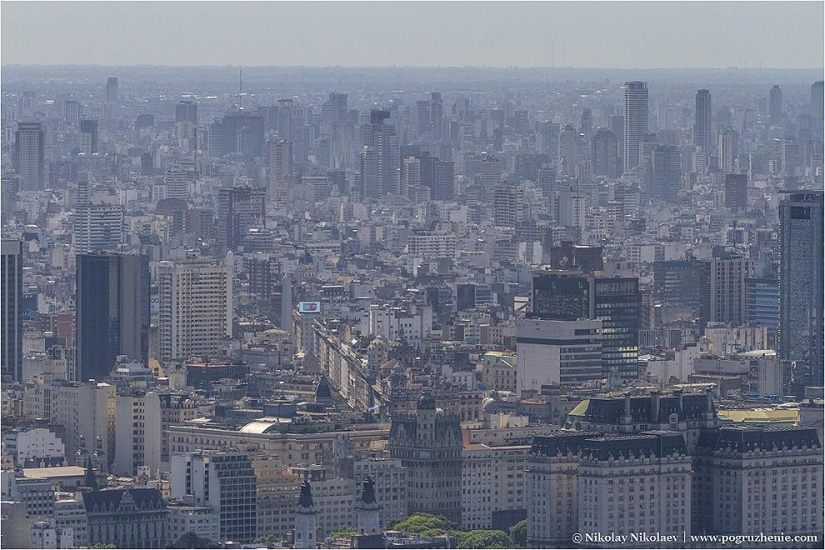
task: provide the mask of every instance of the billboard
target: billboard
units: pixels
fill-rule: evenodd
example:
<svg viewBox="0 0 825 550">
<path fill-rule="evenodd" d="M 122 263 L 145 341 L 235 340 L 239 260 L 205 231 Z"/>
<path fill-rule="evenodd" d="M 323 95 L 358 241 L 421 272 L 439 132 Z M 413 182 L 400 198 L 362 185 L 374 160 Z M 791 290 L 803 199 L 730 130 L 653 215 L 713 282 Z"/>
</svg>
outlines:
<svg viewBox="0 0 825 550">
<path fill-rule="evenodd" d="M 298 313 L 321 313 L 321 302 L 299 302 L 298 305 Z"/>
</svg>

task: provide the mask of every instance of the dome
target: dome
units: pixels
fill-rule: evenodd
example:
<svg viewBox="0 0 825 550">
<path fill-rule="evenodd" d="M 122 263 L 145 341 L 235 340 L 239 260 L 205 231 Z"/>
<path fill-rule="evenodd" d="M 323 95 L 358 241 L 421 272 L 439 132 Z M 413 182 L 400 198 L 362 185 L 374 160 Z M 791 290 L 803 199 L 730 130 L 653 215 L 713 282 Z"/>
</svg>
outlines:
<svg viewBox="0 0 825 550">
<path fill-rule="evenodd" d="M 424 392 L 420 398 L 417 405 L 417 410 L 436 410 L 436 401 L 433 395 L 429 392 Z"/>
<path fill-rule="evenodd" d="M 482 404 L 482 408 L 484 412 L 488 413 L 492 413 L 496 411 L 497 407 L 497 403 L 495 399 L 488 397 L 483 400 Z"/>
<path fill-rule="evenodd" d="M 316 389 L 315 395 L 316 403 L 318 400 L 331 399 L 332 397 L 330 387 L 328 382 L 326 378 L 322 377 Z"/>
</svg>

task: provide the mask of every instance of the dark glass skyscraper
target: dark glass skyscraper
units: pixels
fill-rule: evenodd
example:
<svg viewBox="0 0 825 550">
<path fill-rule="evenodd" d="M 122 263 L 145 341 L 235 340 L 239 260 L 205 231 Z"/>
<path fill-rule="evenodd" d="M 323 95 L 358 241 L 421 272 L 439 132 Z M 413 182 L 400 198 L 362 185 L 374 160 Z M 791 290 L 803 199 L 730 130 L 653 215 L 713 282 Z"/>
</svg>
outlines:
<svg viewBox="0 0 825 550">
<path fill-rule="evenodd" d="M 125 355 L 134 360 L 147 362 L 150 318 L 150 278 L 147 256 L 118 254 L 85 254 L 77 256 L 77 314 L 76 318 L 77 362 L 80 382 L 91 378 L 102 380 L 110 374 L 118 355 Z"/>
<path fill-rule="evenodd" d="M 2 364 L 0 368 L 4 379 L 8 377 L 16 381 L 22 381 L 22 317 L 21 312 L 22 290 L 22 245 L 20 241 L 3 239 L 0 266 L 0 296 L 2 300 L 2 316 L 0 322 L 2 337 Z"/>
<path fill-rule="evenodd" d="M 648 119 L 649 115 L 647 82 L 634 81 L 625 83 L 624 100 L 624 169 L 626 173 L 640 164 L 640 142 L 643 136 L 648 133 Z"/>
<path fill-rule="evenodd" d="M 693 137 L 694 145 L 701 148 L 703 153 L 706 155 L 710 154 L 711 150 L 711 95 L 708 90 L 702 89 L 697 92 L 695 102 L 695 119 Z"/>
<path fill-rule="evenodd" d="M 792 362 L 792 378 L 790 391 L 798 397 L 803 397 L 805 386 L 822 386 L 825 373 L 823 366 L 823 191 L 807 191 L 803 192 L 788 192 L 780 205 L 780 313 L 779 350 L 781 359 Z"/>
</svg>

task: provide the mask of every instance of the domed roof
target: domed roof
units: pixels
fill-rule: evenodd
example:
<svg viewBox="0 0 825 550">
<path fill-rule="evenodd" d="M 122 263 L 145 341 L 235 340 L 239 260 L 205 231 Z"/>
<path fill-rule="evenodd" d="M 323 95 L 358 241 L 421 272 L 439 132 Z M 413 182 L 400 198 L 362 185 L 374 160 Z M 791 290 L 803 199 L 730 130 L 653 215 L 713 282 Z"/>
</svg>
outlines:
<svg viewBox="0 0 825 550">
<path fill-rule="evenodd" d="M 305 250 L 303 255 L 299 258 L 298 263 L 302 265 L 310 265 L 313 263 L 313 259 L 311 255 L 308 250 Z"/>
<path fill-rule="evenodd" d="M 331 399 L 332 397 L 330 387 L 326 377 L 322 377 L 316 389 L 315 396 L 316 401 L 319 399 Z"/>
<path fill-rule="evenodd" d="M 424 392 L 419 399 L 417 406 L 417 410 L 436 410 L 436 401 L 434 396 L 429 392 Z"/>
<path fill-rule="evenodd" d="M 483 411 L 488 413 L 495 412 L 497 405 L 496 400 L 489 397 L 484 399 L 482 403 L 482 407 Z"/>
</svg>

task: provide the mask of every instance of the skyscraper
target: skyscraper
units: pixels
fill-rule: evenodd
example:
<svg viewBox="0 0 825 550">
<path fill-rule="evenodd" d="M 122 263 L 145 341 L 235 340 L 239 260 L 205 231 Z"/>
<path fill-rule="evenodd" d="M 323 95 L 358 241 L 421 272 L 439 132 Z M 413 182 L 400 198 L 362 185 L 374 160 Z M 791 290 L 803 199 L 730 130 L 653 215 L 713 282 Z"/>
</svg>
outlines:
<svg viewBox="0 0 825 550">
<path fill-rule="evenodd" d="M 707 89 L 702 89 L 697 92 L 695 100 L 695 119 L 693 135 L 694 145 L 701 148 L 702 152 L 706 155 L 711 154 L 711 94 Z"/>
<path fill-rule="evenodd" d="M 726 174 L 725 185 L 725 207 L 737 210 L 746 210 L 748 205 L 747 200 L 747 184 L 748 178 L 747 174 Z"/>
<path fill-rule="evenodd" d="M 651 191 L 651 195 L 655 198 L 664 202 L 673 203 L 678 200 L 678 194 L 683 186 L 682 180 L 683 176 L 681 168 L 681 157 L 677 147 L 670 145 L 657 145 L 653 150 L 652 160 L 653 184 Z"/>
<path fill-rule="evenodd" d="M 81 254 L 77 256 L 76 296 L 77 312 L 76 318 L 77 362 L 80 381 L 84 382 L 91 378 L 101 381 L 107 377 L 115 365 L 117 356 L 124 355 L 130 359 L 144 363 L 148 361 L 148 352 L 150 317 L 150 277 L 147 256 L 128 254 Z"/>
<path fill-rule="evenodd" d="M 99 139 L 98 120 L 80 120 L 80 127 L 81 150 L 86 156 L 99 152 Z"/>
<path fill-rule="evenodd" d="M 710 311 L 710 321 L 724 323 L 734 327 L 744 324 L 745 320 L 746 302 L 745 297 L 746 289 L 745 280 L 753 276 L 753 262 L 748 258 L 739 254 L 723 253 L 713 258 L 711 262 L 710 287 L 711 306 Z"/>
<path fill-rule="evenodd" d="M 815 128 L 814 137 L 821 141 L 823 138 L 823 124 L 825 117 L 825 93 L 824 89 L 825 83 L 822 81 L 816 81 L 811 87 L 811 96 L 812 112 L 814 116 L 814 122 Z"/>
<path fill-rule="evenodd" d="M 182 100 L 175 107 L 175 123 L 184 122 L 197 124 L 198 120 L 197 108 L 197 104 L 192 101 L 186 100 Z"/>
<path fill-rule="evenodd" d="M 578 149 L 579 134 L 573 125 L 569 124 L 564 126 L 559 137 L 558 163 L 559 171 L 559 176 L 575 174 L 575 169 L 579 159 Z"/>
<path fill-rule="evenodd" d="M 790 392 L 798 397 L 803 397 L 805 386 L 821 386 L 823 377 L 823 246 L 823 191 L 808 191 L 804 192 L 787 192 L 780 205 L 780 309 L 779 352 L 782 360 L 794 362 Z"/>
<path fill-rule="evenodd" d="M 241 245 L 246 234 L 249 229 L 262 226 L 265 216 L 265 202 L 266 196 L 264 189 L 254 189 L 247 187 L 235 187 L 219 189 L 218 200 L 218 222 L 216 234 L 217 244 L 230 250 L 234 250 Z"/>
<path fill-rule="evenodd" d="M 22 381 L 22 317 L 21 312 L 22 290 L 22 241 L 3 239 L 2 243 L 0 267 L 0 297 L 2 297 L 2 316 L 0 320 L 2 339 L 2 364 L 0 368 L 3 379 L 7 377 L 15 381 Z"/>
<path fill-rule="evenodd" d="M 118 77 L 110 77 L 107 79 L 106 90 L 106 101 L 104 105 L 104 112 L 106 120 L 117 121 L 119 117 L 119 96 Z"/>
<path fill-rule="evenodd" d="M 646 82 L 634 81 L 625 83 L 624 102 L 624 172 L 630 171 L 640 164 L 640 143 L 642 136 L 648 133 L 648 91 Z"/>
<path fill-rule="evenodd" d="M 592 154 L 593 176 L 605 176 L 609 178 L 615 178 L 619 176 L 621 168 L 619 165 L 618 148 L 618 141 L 617 137 L 613 132 L 606 128 L 600 128 L 595 134 L 592 139 Z"/>
<path fill-rule="evenodd" d="M 778 85 L 774 85 L 770 90 L 769 103 L 769 117 L 772 125 L 776 125 L 781 124 L 783 113 L 783 94 L 781 89 Z"/>
<path fill-rule="evenodd" d="M 15 133 L 15 160 L 14 164 L 16 171 L 21 175 L 22 190 L 39 190 L 44 187 L 45 179 L 45 156 L 44 135 L 42 124 L 38 122 L 20 122 Z"/>
<path fill-rule="evenodd" d="M 161 360 L 186 359 L 195 356 L 206 358 L 214 356 L 227 336 L 231 336 L 233 319 L 232 274 L 224 264 L 215 264 L 208 258 L 192 258 L 175 262 L 165 261 L 158 264 L 158 291 L 159 313 L 158 319 L 159 341 L 159 355 Z"/>
<path fill-rule="evenodd" d="M 292 162 L 293 148 L 291 142 L 284 140 L 272 140 L 269 145 L 270 185 L 269 189 L 270 197 L 274 202 L 276 207 L 282 209 L 287 208 L 288 190 L 292 180 L 293 172 Z"/>
<path fill-rule="evenodd" d="M 400 194 L 400 151 L 398 137 L 395 126 L 383 123 L 391 114 L 387 111 L 373 110 L 370 114 L 370 123 L 362 126 L 361 133 L 363 148 L 361 156 L 361 174 L 362 194 L 365 199 L 374 199 L 383 197 L 388 194 Z"/>
</svg>

